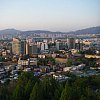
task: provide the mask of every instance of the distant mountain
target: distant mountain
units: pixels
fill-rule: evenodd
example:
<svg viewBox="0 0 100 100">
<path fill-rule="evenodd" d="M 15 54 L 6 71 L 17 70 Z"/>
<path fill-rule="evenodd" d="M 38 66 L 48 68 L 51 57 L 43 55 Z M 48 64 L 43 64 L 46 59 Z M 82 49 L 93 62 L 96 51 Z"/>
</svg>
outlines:
<svg viewBox="0 0 100 100">
<path fill-rule="evenodd" d="M 2 30 L 1 29 L 0 34 L 19 34 L 17 33 L 26 34 L 35 34 L 33 33 L 38 34 L 43 34 L 41 33 L 50 34 L 52 33 L 53 34 L 61 33 L 59 34 L 63 33 L 62 34 L 65 32 L 54 32 L 42 30 L 38 30 L 28 31 L 22 31 L 14 29 L 4 29 L 6 30 Z M 66 32 L 66 34 L 88 34 L 86 33 L 91 34 L 100 34 L 100 26 L 96 26 L 98 27 L 93 27 L 79 30 L 76 31 Z"/>
<path fill-rule="evenodd" d="M 39 34 L 44 34 L 42 33 L 49 34 L 54 34 L 59 33 L 59 34 L 64 32 L 55 32 L 43 30 L 34 30 L 32 31 L 22 31 L 23 34 L 34 34 L 32 33 Z"/>
<path fill-rule="evenodd" d="M 62 33 L 71 34 L 88 34 L 86 33 L 91 34 L 100 34 L 100 26 L 96 26 L 98 27 L 93 27 L 79 30 L 75 31 L 67 32 L 54 32 L 42 30 L 38 30 L 28 31 L 23 31 L 22 33 L 26 34 L 30 34 L 34 33 L 39 34 L 43 33 L 47 34 L 51 33 L 55 34 L 58 33 L 62 34 L 60 33 L 64 34 Z"/>
<path fill-rule="evenodd" d="M 4 30 L 0 30 L 0 34 L 16 34 L 22 32 L 20 30 L 12 29 L 6 29 Z"/>
<path fill-rule="evenodd" d="M 71 34 L 88 34 L 86 33 L 91 34 L 100 34 L 100 26 L 96 26 L 98 27 L 94 27 L 83 29 L 79 30 L 70 32 L 67 33 Z"/>
</svg>

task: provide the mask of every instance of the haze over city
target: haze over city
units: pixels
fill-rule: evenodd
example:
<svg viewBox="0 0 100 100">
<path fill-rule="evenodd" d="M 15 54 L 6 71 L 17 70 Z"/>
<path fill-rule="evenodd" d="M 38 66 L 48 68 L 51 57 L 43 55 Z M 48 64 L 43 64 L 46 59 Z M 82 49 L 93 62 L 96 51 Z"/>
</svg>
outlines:
<svg viewBox="0 0 100 100">
<path fill-rule="evenodd" d="M 100 7 L 99 9 L 100 0 L 0 0 L 0 30 L 10 28 L 15 28 L 21 30 L 37 30 L 37 29 L 41 30 L 60 31 L 64 31 L 62 32 L 86 28 L 89 27 L 100 26 Z"/>
</svg>

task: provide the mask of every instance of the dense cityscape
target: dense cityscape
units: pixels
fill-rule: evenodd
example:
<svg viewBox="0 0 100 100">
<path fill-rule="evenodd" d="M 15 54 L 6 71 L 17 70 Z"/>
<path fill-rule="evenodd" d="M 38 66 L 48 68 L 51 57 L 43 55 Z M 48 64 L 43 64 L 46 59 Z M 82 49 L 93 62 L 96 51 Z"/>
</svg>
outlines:
<svg viewBox="0 0 100 100">
<path fill-rule="evenodd" d="M 100 100 L 100 0 L 0 0 L 0 100 Z"/>
<path fill-rule="evenodd" d="M 41 33 L 41 35 L 38 34 L 34 32 L 35 33 L 29 34 L 23 34 L 18 34 L 15 36 L 11 36 L 11 34 L 6 34 L 4 37 L 4 33 L 1 37 L 3 37 L 0 41 L 0 82 L 1 86 L 5 86 L 5 84 L 11 85 L 16 87 L 15 89 L 18 93 L 12 94 L 15 95 L 13 100 L 27 100 L 30 98 L 30 100 L 40 100 L 39 96 L 38 98 L 34 93 L 32 94 L 31 95 L 31 91 L 29 96 L 28 97 L 26 96 L 27 99 L 25 99 L 21 96 L 20 98 L 21 93 L 19 92 L 23 91 L 24 92 L 20 86 L 24 84 L 23 81 L 25 82 L 31 80 L 31 81 L 35 81 L 34 78 L 39 81 L 39 80 L 44 82 L 47 81 L 49 86 L 50 85 L 49 81 L 51 82 L 53 81 L 55 85 L 51 88 L 61 85 L 60 84 L 64 84 L 68 81 L 69 82 L 75 78 L 80 81 L 85 79 L 89 80 L 88 78 L 98 77 L 99 76 L 100 78 L 100 37 L 99 33 L 97 34 L 80 34 L 82 35 L 74 34 L 63 34 L 57 33 L 59 34 L 49 33 Z M 39 92 L 36 90 L 34 90 L 35 86 L 33 85 L 35 85 L 39 88 L 39 82 L 38 84 L 36 80 L 36 85 L 34 82 L 30 83 L 27 83 L 26 86 L 29 85 L 30 87 L 30 85 L 34 86 L 33 90 Z M 45 94 L 49 96 L 45 97 L 43 95 L 43 100 L 52 100 L 51 95 L 47 94 Z M 3 96 L 2 92 L 1 93 L 0 98 L 5 98 L 2 100 L 9 100 L 8 97 Z M 53 100 L 60 98 L 60 93 L 58 97 L 53 97 Z M 97 91 L 100 87 L 96 87 L 93 91 Z M 18 90 L 16 90 L 17 89 L 16 84 L 20 84 Z M 61 96 L 62 100 L 67 100 L 62 98 L 66 98 L 61 95 Z M 78 100 L 79 98 L 78 96 L 74 97 L 73 98 L 78 98 L 74 100 Z M 25 77 L 25 80 L 22 78 L 21 80 L 20 77 Z M 68 97 L 72 99 L 67 99 L 69 100 L 73 100 L 72 98 L 73 97 Z M 48 87 L 46 91 L 49 93 Z M 33 97 L 30 96 L 33 95 L 37 97 Z M 26 79 L 26 78 L 31 77 L 28 79 L 30 80 Z M 59 84 L 58 84 L 55 82 L 59 82 Z M 99 78 L 99 82 L 100 84 L 100 80 Z M 22 81 L 22 83 L 18 82 Z M 94 97 L 92 98 L 96 98 L 98 97 Z M 5 90 L 0 89 L 3 91 Z M 26 77 L 24 75 L 25 73 Z M 33 76 L 33 80 L 31 78 L 32 78 Z M 51 78 L 50 79 L 50 80 L 47 79 Z M 61 92 L 60 89 L 59 92 Z M 38 92 L 37 95 L 39 95 Z M 27 75 L 29 74 L 30 76 Z M 65 87 L 68 88 L 70 87 Z M 91 100 L 93 99 L 88 99 Z"/>
</svg>

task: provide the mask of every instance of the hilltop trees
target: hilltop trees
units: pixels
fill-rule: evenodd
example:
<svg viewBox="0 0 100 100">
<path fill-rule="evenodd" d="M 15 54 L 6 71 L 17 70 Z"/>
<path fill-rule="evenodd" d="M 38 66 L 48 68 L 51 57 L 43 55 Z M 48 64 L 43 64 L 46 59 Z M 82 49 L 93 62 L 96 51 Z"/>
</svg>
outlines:
<svg viewBox="0 0 100 100">
<path fill-rule="evenodd" d="M 35 78 L 33 73 L 30 72 L 26 73 L 28 72 L 24 73 L 23 73 L 18 80 L 16 87 L 14 91 L 13 95 L 12 99 L 13 97 L 13 100 L 29 100 L 30 94 L 32 90 L 32 88 L 34 85 L 38 80 L 39 79 Z"/>
<path fill-rule="evenodd" d="M 55 65 L 55 59 L 53 58 L 45 58 L 47 59 L 43 58 L 38 58 L 38 65 L 40 65 L 45 66 L 49 64 L 54 65 Z"/>
<path fill-rule="evenodd" d="M 30 100 L 41 100 L 39 99 L 44 100 L 55 100 L 55 95 L 56 97 L 55 92 L 55 91 L 58 87 L 56 80 L 55 80 L 52 78 L 45 78 L 42 82 L 36 83 L 35 82 L 35 86 L 33 88 L 32 92 L 30 96 Z"/>
<path fill-rule="evenodd" d="M 28 100 L 41 100 L 39 99 L 43 100 L 42 96 L 42 92 L 40 83 L 36 82 L 30 95 L 30 99 Z"/>
<path fill-rule="evenodd" d="M 59 82 L 52 77 L 47 77 L 39 79 L 33 76 L 35 75 L 31 72 L 23 72 L 19 77 L 19 79 L 12 84 L 13 83 L 7 84 L 3 84 L 5 85 L 0 86 L 0 100 L 100 100 L 100 75 L 96 76 L 88 77 L 77 77 L 69 76 L 71 77 L 67 80 L 63 82 Z M 14 83 L 14 87 L 13 85 Z"/>
</svg>

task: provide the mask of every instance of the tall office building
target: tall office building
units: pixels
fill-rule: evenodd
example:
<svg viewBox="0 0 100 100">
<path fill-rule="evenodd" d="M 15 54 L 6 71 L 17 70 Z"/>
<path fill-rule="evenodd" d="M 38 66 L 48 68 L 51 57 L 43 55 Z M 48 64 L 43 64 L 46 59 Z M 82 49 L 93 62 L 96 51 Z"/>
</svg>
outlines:
<svg viewBox="0 0 100 100">
<path fill-rule="evenodd" d="M 37 46 L 36 44 L 30 44 L 29 47 L 29 53 L 30 55 L 35 54 L 37 54 L 37 49 L 38 51 Z"/>
<path fill-rule="evenodd" d="M 57 50 L 59 50 L 60 44 L 59 42 L 56 42 L 56 46 Z"/>
<path fill-rule="evenodd" d="M 26 42 L 26 55 L 29 54 L 29 44 L 30 43 Z"/>
<path fill-rule="evenodd" d="M 22 54 L 26 54 L 26 41 L 24 40 L 22 40 L 18 38 L 13 38 L 12 45 L 12 53 L 15 54 L 19 55 Z"/>
<path fill-rule="evenodd" d="M 33 44 L 33 54 L 37 54 L 38 52 L 38 48 L 36 44 Z"/>
<path fill-rule="evenodd" d="M 41 43 L 41 50 L 48 50 L 48 44 L 46 42 L 42 42 L 44 43 Z"/>
<path fill-rule="evenodd" d="M 58 41 L 56 43 L 56 49 L 59 50 L 64 50 L 68 47 L 67 46 L 66 42 Z"/>
<path fill-rule="evenodd" d="M 68 49 L 75 49 L 75 39 L 73 38 L 68 38 L 67 41 Z"/>
<path fill-rule="evenodd" d="M 75 44 L 75 49 L 80 50 L 84 49 L 83 48 L 83 44 L 81 39 L 76 39 Z"/>
<path fill-rule="evenodd" d="M 36 44 L 30 43 L 26 43 L 26 54 L 32 55 L 33 54 L 37 54 L 38 52 L 38 48 Z"/>
</svg>

